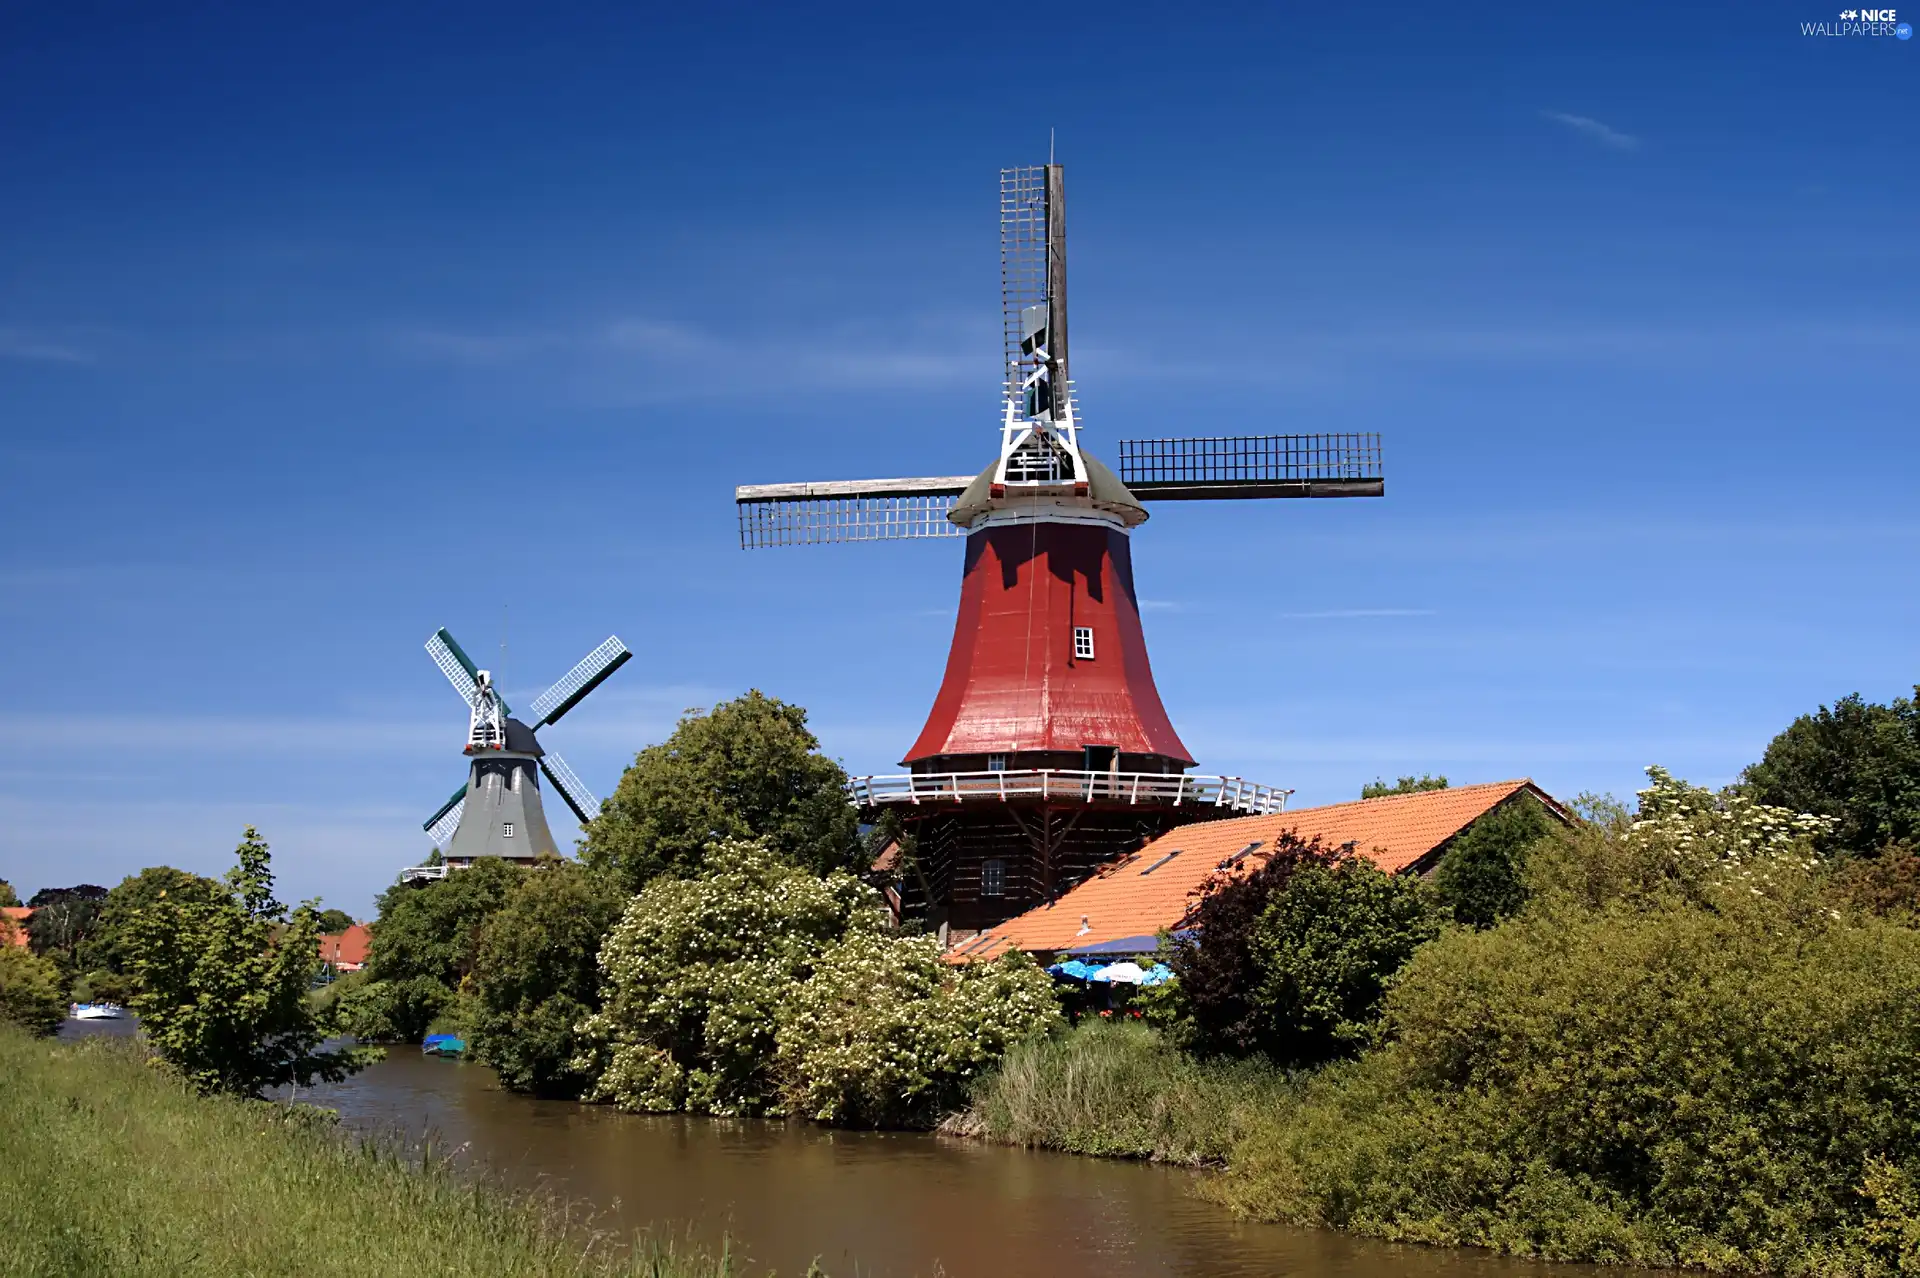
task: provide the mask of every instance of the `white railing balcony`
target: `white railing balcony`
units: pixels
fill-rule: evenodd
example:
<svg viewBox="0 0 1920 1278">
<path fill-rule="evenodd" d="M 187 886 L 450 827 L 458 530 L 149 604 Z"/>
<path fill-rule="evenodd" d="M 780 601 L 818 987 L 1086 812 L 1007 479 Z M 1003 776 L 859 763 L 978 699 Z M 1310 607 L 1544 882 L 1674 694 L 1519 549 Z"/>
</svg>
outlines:
<svg viewBox="0 0 1920 1278">
<path fill-rule="evenodd" d="M 956 804 L 1033 799 L 1120 803 L 1149 806 L 1209 805 L 1239 814 L 1262 815 L 1283 812 L 1291 790 L 1249 782 L 1237 777 L 1051 769 L 1039 769 L 864 776 L 851 778 L 846 788 L 852 803 L 862 807 L 901 804 Z"/>
<path fill-rule="evenodd" d="M 400 878 L 402 882 L 410 882 L 442 879 L 446 877 L 450 867 L 444 863 L 421 865 L 406 868 L 401 871 Z"/>
</svg>

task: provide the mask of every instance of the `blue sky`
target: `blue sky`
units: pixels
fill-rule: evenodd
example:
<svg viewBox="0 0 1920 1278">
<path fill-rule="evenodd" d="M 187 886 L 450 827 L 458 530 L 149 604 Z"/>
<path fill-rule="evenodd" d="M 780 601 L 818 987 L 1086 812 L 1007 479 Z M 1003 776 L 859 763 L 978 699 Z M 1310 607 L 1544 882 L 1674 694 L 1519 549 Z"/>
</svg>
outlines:
<svg viewBox="0 0 1920 1278">
<path fill-rule="evenodd" d="M 950 541 L 744 553 L 735 547 L 733 484 L 977 470 L 995 450 L 998 378 L 996 169 L 1043 160 L 1051 127 L 1069 178 L 1075 368 L 1092 452 L 1143 435 L 1369 430 L 1385 436 L 1386 500 L 1163 505 L 1135 538 L 1135 567 L 1162 696 L 1202 768 L 1297 788 L 1297 804 L 1347 799 L 1372 777 L 1439 770 L 1461 783 L 1529 774 L 1555 792 L 1632 791 L 1650 761 L 1707 784 L 1730 780 L 1792 716 L 1855 689 L 1882 701 L 1920 681 L 1920 520 L 1911 355 L 1920 336 L 1919 46 L 1889 38 L 1803 38 L 1798 24 L 1836 16 L 1809 1 L 1713 6 L 1268 6 L 1065 6 L 1049 16 L 886 7 L 360 7 L 10 6 L 0 25 L 0 725 L 0 873 L 21 887 L 106 882 L 157 861 L 218 872 L 247 821 L 274 843 L 284 897 L 319 895 L 354 912 L 428 847 L 418 824 L 463 777 L 464 712 L 420 648 L 440 624 L 497 667 L 522 704 L 611 631 L 637 658 L 547 737 L 599 793 L 682 712 L 756 686 L 807 706 L 826 748 L 856 772 L 891 771 L 929 708 L 950 639 L 960 546 Z"/>
</svg>

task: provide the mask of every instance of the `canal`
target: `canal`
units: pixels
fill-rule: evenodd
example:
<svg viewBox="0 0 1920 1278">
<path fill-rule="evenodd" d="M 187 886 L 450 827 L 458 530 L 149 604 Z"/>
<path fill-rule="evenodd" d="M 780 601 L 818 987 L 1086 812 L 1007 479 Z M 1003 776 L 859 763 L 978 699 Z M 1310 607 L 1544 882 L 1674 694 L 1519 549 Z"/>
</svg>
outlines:
<svg viewBox="0 0 1920 1278">
<path fill-rule="evenodd" d="M 1244 1223 L 1192 1195 L 1193 1174 L 1163 1167 L 1016 1150 L 920 1134 L 837 1132 L 804 1125 L 629 1115 L 601 1107 L 530 1099 L 504 1092 L 485 1068 L 424 1057 L 405 1047 L 346 1083 L 304 1090 L 299 1099 L 337 1109 L 350 1129 L 424 1138 L 516 1186 L 546 1189 L 582 1203 L 603 1227 L 624 1233 L 650 1225 L 715 1247 L 725 1237 L 752 1262 L 744 1272 L 800 1275 L 815 1257 L 834 1278 L 1043 1275 L 1052 1278 L 1295 1276 L 1299 1278 L 1460 1278 L 1495 1275 L 1628 1277 L 1636 1271 L 1532 1264 L 1477 1253 L 1394 1246 L 1332 1233 Z"/>
</svg>

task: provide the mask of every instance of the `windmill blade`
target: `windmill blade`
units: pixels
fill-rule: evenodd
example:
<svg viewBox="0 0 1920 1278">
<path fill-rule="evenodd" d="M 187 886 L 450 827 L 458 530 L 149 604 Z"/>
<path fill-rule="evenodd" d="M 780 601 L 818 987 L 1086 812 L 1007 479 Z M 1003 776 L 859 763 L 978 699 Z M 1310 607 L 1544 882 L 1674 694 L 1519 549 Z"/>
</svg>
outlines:
<svg viewBox="0 0 1920 1278">
<path fill-rule="evenodd" d="M 588 825 L 601 810 L 601 801 L 596 799 L 559 754 L 549 752 L 540 759 L 540 767 L 555 789 L 575 814 L 582 825 Z"/>
<path fill-rule="evenodd" d="M 449 842 L 458 826 L 464 810 L 464 801 L 469 787 L 463 784 L 436 813 L 423 824 L 423 828 L 436 846 L 443 847 Z"/>
<path fill-rule="evenodd" d="M 959 536 L 966 532 L 946 518 L 957 497 L 972 481 L 972 475 L 742 486 L 735 489 L 742 548 Z"/>
<path fill-rule="evenodd" d="M 536 729 L 556 722 L 630 658 L 632 654 L 617 636 L 610 636 L 532 703 L 529 712 L 538 717 L 532 726 Z"/>
<path fill-rule="evenodd" d="M 427 652 L 465 702 L 471 705 L 477 687 L 478 669 L 445 628 L 441 628 L 430 637 L 425 646 Z"/>
<path fill-rule="evenodd" d="M 1121 441 L 1119 473 L 1123 482 L 1141 499 L 1186 500 L 1303 497 L 1364 497 L 1384 495 L 1380 435 L 1372 433 L 1349 434 L 1237 436 Z"/>
</svg>

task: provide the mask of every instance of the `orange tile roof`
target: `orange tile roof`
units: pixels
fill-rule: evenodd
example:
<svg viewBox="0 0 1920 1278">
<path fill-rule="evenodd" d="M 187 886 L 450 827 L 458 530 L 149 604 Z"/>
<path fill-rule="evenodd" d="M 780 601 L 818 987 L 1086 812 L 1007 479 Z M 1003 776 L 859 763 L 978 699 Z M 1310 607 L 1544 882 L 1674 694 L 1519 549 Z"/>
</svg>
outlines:
<svg viewBox="0 0 1920 1278">
<path fill-rule="evenodd" d="M 1196 893 L 1225 861 L 1257 841 L 1267 849 L 1282 831 L 1335 846 L 1353 842 L 1356 851 L 1391 873 L 1420 867 L 1434 852 L 1483 815 L 1521 790 L 1528 790 L 1558 814 L 1561 806 L 1529 780 L 1522 779 L 1376 798 L 1268 815 L 1204 822 L 1177 828 L 1065 893 L 1050 906 L 1037 907 L 974 938 L 957 942 L 948 959 L 962 963 L 993 957 L 1011 950 L 1056 951 L 1149 934 L 1180 926 L 1193 904 Z"/>
<path fill-rule="evenodd" d="M 319 951 L 321 961 L 339 966 L 343 965 L 357 967 L 364 964 L 367 958 L 371 934 L 368 925 L 356 924 L 343 932 L 334 934 L 324 934 L 319 937 Z"/>
<path fill-rule="evenodd" d="M 4 917 L 6 923 L 0 926 L 0 935 L 6 936 L 15 947 L 24 947 L 29 944 L 26 923 L 34 911 L 28 907 L 0 907 L 0 917 Z"/>
</svg>

